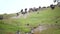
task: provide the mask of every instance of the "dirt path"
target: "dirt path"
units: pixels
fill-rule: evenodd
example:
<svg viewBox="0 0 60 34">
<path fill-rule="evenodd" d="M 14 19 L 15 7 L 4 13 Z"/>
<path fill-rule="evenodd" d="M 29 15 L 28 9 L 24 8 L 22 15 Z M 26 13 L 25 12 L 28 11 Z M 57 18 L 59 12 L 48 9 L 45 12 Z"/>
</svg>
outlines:
<svg viewBox="0 0 60 34">
<path fill-rule="evenodd" d="M 38 27 L 30 31 L 32 32 L 29 34 L 33 34 L 31 33 L 36 34 L 40 34 L 41 31 L 42 33 L 42 31 L 47 29 L 47 27 L 45 26 L 38 26 Z"/>
</svg>

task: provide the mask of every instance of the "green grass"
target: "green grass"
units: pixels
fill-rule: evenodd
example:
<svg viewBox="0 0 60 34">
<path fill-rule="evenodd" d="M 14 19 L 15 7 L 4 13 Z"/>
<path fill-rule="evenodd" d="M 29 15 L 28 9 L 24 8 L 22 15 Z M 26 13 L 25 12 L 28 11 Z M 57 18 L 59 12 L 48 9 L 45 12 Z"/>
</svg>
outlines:
<svg viewBox="0 0 60 34">
<path fill-rule="evenodd" d="M 58 21 L 57 25 L 58 23 L 60 26 L 60 18 L 56 18 L 59 17 L 60 17 L 60 8 L 58 7 L 57 7 L 53 10 L 52 10 L 49 8 L 45 10 L 41 11 L 43 10 L 39 11 L 39 14 L 36 13 L 38 12 L 33 12 L 29 13 L 29 15 L 25 20 L 22 16 L 20 19 L 5 19 L 1 21 L 0 19 L 0 29 L 3 33 L 3 31 L 8 32 L 14 32 L 14 33 L 18 30 L 22 31 L 23 32 L 30 32 L 31 28 L 31 27 L 35 27 L 39 25 L 40 24 L 57 24 L 54 22 Z M 60 29 L 57 30 L 57 31 L 54 29 L 52 29 L 52 30 L 57 33 L 54 34 L 58 33 L 59 34 Z M 25 25 L 28 24 L 29 24 L 29 26 Z M 50 29 L 49 29 L 48 32 L 51 32 L 49 31 Z M 44 34 L 43 32 L 42 34 Z M 4 30 L 1 30 L 2 29 Z"/>
</svg>

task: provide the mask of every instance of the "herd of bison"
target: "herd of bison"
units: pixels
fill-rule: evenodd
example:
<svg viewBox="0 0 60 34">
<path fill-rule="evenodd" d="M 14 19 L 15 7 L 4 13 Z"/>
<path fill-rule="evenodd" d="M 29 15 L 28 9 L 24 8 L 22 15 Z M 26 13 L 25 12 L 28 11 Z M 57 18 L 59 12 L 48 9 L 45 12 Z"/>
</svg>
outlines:
<svg viewBox="0 0 60 34">
<path fill-rule="evenodd" d="M 22 15 L 23 13 L 23 15 L 29 12 L 29 14 L 32 10 L 32 12 L 36 12 L 41 9 L 48 8 L 52 8 L 50 9 L 54 10 L 56 5 L 51 4 L 50 6 L 46 7 L 40 7 L 40 6 L 37 8 L 33 7 L 35 8 L 29 8 L 28 12 L 27 9 L 28 8 L 22 9 L 21 10 L 21 11 L 17 13 L 16 14 L 18 17 L 20 12 Z M 60 8 L 60 5 L 59 6 Z M 24 10 L 26 11 L 23 11 Z"/>
<path fill-rule="evenodd" d="M 29 8 L 28 12 L 27 9 L 27 8 L 19 10 L 21 11 L 17 13 L 16 12 L 16 16 L 19 16 L 19 13 L 23 14 L 23 15 L 29 12 L 29 13 L 32 12 L 36 12 L 41 9 L 41 10 L 45 8 L 51 8 L 53 10 L 56 8 L 54 7 L 58 5 L 55 5 L 51 4 L 50 6 L 46 7 L 41 7 L 39 6 L 38 8 L 34 7 L 35 8 Z M 0 14 L 0 20 L 4 19 L 3 18 L 2 14 L 1 16 Z M 58 6 L 59 8 L 60 6 L 60 5 Z M 23 10 L 24 10 L 24 11 L 23 12 Z"/>
</svg>

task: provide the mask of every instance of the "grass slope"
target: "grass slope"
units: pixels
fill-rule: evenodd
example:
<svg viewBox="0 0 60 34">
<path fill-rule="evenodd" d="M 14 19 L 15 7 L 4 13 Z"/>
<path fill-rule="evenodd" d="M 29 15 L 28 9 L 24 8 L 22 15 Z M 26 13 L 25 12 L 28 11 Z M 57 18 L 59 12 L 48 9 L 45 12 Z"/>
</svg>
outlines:
<svg viewBox="0 0 60 34">
<path fill-rule="evenodd" d="M 60 25 L 60 8 L 58 7 L 57 7 L 53 10 L 52 10 L 49 8 L 45 10 L 41 11 L 40 10 L 38 15 L 37 12 L 35 12 L 29 13 L 29 15 L 25 20 L 22 16 L 20 19 L 8 19 L 0 20 L 0 33 L 4 34 L 7 34 L 7 32 L 13 32 L 13 34 L 16 33 L 17 30 L 19 30 L 23 32 L 29 32 L 31 29 L 31 27 L 35 27 L 39 25 L 40 24 L 57 24 L 54 22 L 58 21 L 57 25 L 58 23 Z M 50 33 L 50 34 L 54 34 L 58 33 L 59 34 L 60 29 L 56 30 L 57 29 L 53 29 L 51 30 L 55 32 L 54 33 Z M 46 31 L 47 33 L 47 31 L 50 32 L 51 32 L 50 29 Z M 41 34 L 45 34 L 44 30 Z M 28 26 L 25 24 L 29 24 L 29 26 Z M 58 16 L 59 18 L 57 18 Z M 4 32 L 5 33 L 3 33 L 3 32 Z"/>
</svg>

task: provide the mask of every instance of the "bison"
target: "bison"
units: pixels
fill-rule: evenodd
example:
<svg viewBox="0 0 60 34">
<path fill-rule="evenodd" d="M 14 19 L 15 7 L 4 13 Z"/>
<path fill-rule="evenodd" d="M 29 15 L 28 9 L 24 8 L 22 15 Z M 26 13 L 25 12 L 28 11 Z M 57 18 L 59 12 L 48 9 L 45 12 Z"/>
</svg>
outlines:
<svg viewBox="0 0 60 34">
<path fill-rule="evenodd" d="M 51 9 L 54 9 L 56 7 L 52 4 L 50 5 Z"/>
<path fill-rule="evenodd" d="M 19 16 L 19 13 L 16 13 L 17 16 Z"/>
<path fill-rule="evenodd" d="M 27 13 L 27 8 L 25 8 L 25 13 Z"/>
<path fill-rule="evenodd" d="M 23 12 L 23 9 L 21 9 L 21 12 Z"/>
</svg>

